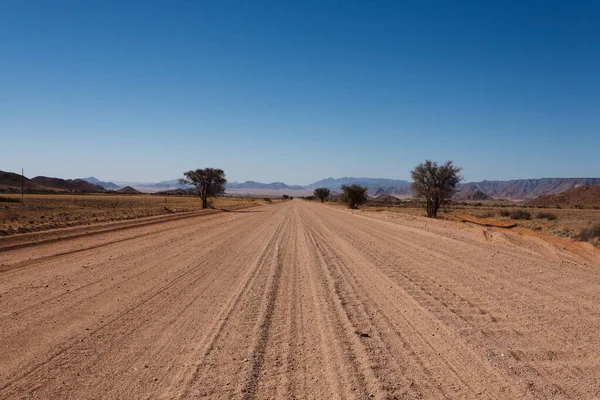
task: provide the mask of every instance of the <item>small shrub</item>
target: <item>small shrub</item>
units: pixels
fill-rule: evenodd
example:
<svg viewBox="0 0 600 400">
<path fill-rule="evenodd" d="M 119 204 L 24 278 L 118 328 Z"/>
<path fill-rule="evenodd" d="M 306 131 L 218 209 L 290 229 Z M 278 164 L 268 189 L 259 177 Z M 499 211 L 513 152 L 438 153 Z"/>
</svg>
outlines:
<svg viewBox="0 0 600 400">
<path fill-rule="evenodd" d="M 270 203 L 273 201 L 269 198 L 267 197 L 266 196 L 263 200 L 268 203 Z"/>
<path fill-rule="evenodd" d="M 487 211 L 483 213 L 479 216 L 482 218 L 491 218 L 495 216 L 494 212 L 490 211 Z"/>
<path fill-rule="evenodd" d="M 511 219 L 518 220 L 530 220 L 531 218 L 531 213 L 527 211 L 521 210 L 515 210 L 510 213 L 510 215 Z"/>
<path fill-rule="evenodd" d="M 600 223 L 598 223 L 591 227 L 582 230 L 578 237 L 579 240 L 591 242 L 596 240 L 600 240 Z"/>
<path fill-rule="evenodd" d="M 19 220 L 19 215 L 13 210 L 9 209 L 7 210 L 2 210 L 0 213 L 0 220 L 4 220 L 12 222 Z"/>
<path fill-rule="evenodd" d="M 510 211 L 508 210 L 501 210 L 499 213 L 501 217 L 509 217 L 510 215 Z"/>
<path fill-rule="evenodd" d="M 557 219 L 558 219 L 557 215 L 549 212 L 539 212 L 536 216 L 537 219 L 546 219 L 549 221 L 553 221 Z"/>
<path fill-rule="evenodd" d="M 359 205 L 366 203 L 368 199 L 366 193 L 368 188 L 355 184 L 350 185 L 342 185 L 341 187 L 342 191 L 341 198 L 343 202 L 347 204 L 349 209 L 357 209 Z"/>
<path fill-rule="evenodd" d="M 16 203 L 20 203 L 21 201 L 20 199 L 16 198 L 1 196 L 0 197 L 0 202 Z"/>
</svg>

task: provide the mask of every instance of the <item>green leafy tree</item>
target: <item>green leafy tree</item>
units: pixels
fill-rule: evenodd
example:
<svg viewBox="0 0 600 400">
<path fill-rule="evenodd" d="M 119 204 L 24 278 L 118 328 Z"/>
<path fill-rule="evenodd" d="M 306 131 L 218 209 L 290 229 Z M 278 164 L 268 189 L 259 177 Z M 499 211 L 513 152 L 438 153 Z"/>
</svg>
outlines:
<svg viewBox="0 0 600 400">
<path fill-rule="evenodd" d="M 208 199 L 224 193 L 225 189 L 226 180 L 224 171 L 221 169 L 205 168 L 184 172 L 184 177 L 179 179 L 180 184 L 190 185 L 195 187 L 197 194 L 202 200 L 202 208 L 208 208 Z"/>
<path fill-rule="evenodd" d="M 437 162 L 429 160 L 416 166 L 411 172 L 411 176 L 413 180 L 411 187 L 414 199 L 421 202 L 425 205 L 428 218 L 436 218 L 439 208 L 443 205 L 449 203 L 456 193 L 456 188 L 463 178 L 460 174 L 462 169 L 454 165 L 452 161 L 447 161 L 444 165 L 438 166 Z"/>
<path fill-rule="evenodd" d="M 359 205 L 366 203 L 368 198 L 366 194 L 367 188 L 356 184 L 350 185 L 342 185 L 341 190 L 342 188 L 341 200 L 348 205 L 348 208 L 353 209 L 357 209 Z"/>
<path fill-rule="evenodd" d="M 323 188 L 318 188 L 313 191 L 315 197 L 320 199 L 322 203 L 325 201 L 330 194 L 330 189 L 322 187 Z"/>
</svg>

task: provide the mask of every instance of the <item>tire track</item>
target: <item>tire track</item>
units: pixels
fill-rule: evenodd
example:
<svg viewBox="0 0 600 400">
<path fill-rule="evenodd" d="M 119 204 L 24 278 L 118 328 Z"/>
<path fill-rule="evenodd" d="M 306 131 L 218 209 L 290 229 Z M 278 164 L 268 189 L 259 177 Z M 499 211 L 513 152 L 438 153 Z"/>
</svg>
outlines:
<svg viewBox="0 0 600 400">
<path fill-rule="evenodd" d="M 221 214 L 69 240 L 0 253 L 0 262 L 9 264 L 0 281 L 0 398 L 187 398 L 240 399 L 269 398 L 538 399 L 599 398 L 600 298 L 596 289 L 600 281 L 600 262 L 582 266 L 583 260 L 550 245 L 513 236 L 505 240 L 491 236 L 485 242 L 478 228 L 411 217 L 383 222 L 384 212 L 370 217 L 296 199 L 261 208 L 259 213 Z"/>
</svg>

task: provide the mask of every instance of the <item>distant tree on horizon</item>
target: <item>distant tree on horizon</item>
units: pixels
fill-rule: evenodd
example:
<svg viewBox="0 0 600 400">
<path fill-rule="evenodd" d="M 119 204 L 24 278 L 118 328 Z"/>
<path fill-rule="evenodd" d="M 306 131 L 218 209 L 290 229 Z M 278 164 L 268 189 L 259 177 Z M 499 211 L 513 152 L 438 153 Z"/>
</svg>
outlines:
<svg viewBox="0 0 600 400">
<path fill-rule="evenodd" d="M 179 183 L 186 185 L 190 185 L 195 187 L 197 194 L 202 199 L 202 208 L 208 208 L 208 200 L 210 197 L 214 197 L 225 192 L 225 185 L 227 181 L 225 177 L 225 172 L 221 169 L 205 168 L 184 172 L 184 177 L 179 179 Z"/>
<path fill-rule="evenodd" d="M 357 209 L 359 205 L 361 205 L 367 202 L 367 196 L 366 194 L 367 188 L 356 184 L 350 185 L 342 185 L 341 188 L 342 189 L 341 200 L 348 205 L 348 208 L 353 209 Z"/>
<path fill-rule="evenodd" d="M 462 168 L 455 166 L 452 161 L 448 161 L 439 167 L 436 161 L 427 160 L 418 165 L 410 172 L 413 180 L 411 187 L 413 193 L 414 199 L 424 203 L 428 218 L 436 218 L 439 208 L 443 205 L 449 203 L 457 191 L 456 188 L 463 178 L 460 174 Z"/>
<path fill-rule="evenodd" d="M 330 194 L 330 189 L 323 187 L 321 188 L 319 188 L 315 189 L 313 193 L 315 197 L 320 199 L 322 203 L 325 201 Z"/>
</svg>

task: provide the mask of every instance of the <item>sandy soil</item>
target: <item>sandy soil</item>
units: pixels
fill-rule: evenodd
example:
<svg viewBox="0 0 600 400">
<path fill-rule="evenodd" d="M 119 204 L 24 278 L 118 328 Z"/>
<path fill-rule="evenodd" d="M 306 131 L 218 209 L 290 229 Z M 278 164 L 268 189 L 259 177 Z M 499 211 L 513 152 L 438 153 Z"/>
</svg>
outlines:
<svg viewBox="0 0 600 400">
<path fill-rule="evenodd" d="M 130 399 L 147 398 L 317 398 L 588 399 L 600 397 L 600 259 L 596 250 L 581 252 L 520 233 L 447 221 L 433 221 L 405 214 L 340 210 L 326 205 L 295 200 L 243 211 L 213 214 L 82 236 L 0 252 L 0 398 Z"/>
</svg>

